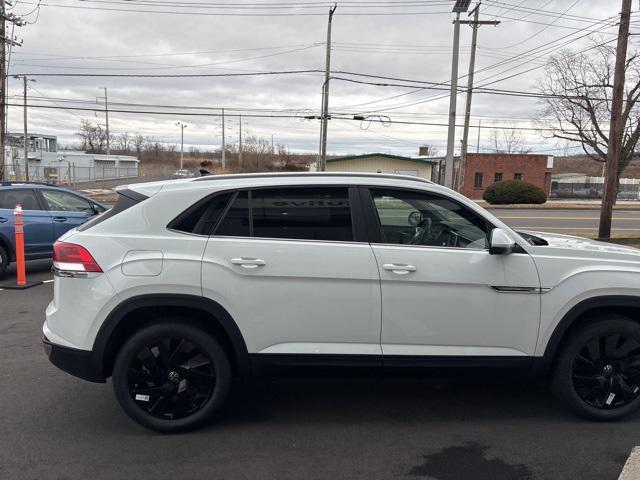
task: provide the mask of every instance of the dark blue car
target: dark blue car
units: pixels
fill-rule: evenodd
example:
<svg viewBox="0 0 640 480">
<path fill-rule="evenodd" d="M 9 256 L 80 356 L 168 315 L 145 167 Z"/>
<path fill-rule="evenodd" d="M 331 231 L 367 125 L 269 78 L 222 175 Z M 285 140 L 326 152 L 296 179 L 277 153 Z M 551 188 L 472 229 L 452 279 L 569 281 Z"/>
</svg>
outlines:
<svg viewBox="0 0 640 480">
<path fill-rule="evenodd" d="M 105 211 L 106 207 L 90 199 L 70 190 L 52 185 L 24 183 L 6 183 L 0 183 L 0 278 L 4 274 L 9 263 L 15 261 L 15 236 L 13 211 L 16 204 L 20 204 L 24 210 L 25 254 L 27 260 L 50 258 L 53 253 L 53 244 L 57 238 L 67 231 L 81 224 L 90 217 Z"/>
</svg>

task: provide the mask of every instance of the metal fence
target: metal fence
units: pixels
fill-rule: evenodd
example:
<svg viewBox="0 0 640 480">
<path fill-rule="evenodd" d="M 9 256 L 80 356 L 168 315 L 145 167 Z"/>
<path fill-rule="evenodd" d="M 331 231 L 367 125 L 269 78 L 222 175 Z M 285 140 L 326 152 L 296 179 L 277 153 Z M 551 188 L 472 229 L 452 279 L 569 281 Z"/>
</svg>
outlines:
<svg viewBox="0 0 640 480">
<path fill-rule="evenodd" d="M 71 185 L 82 183 L 91 183 L 98 184 L 109 180 L 139 178 L 139 172 L 138 167 L 118 167 L 110 165 L 97 166 L 93 167 L 82 167 L 71 164 L 48 167 L 39 165 L 29 165 L 29 181 Z M 25 172 L 18 169 L 7 168 L 5 171 L 5 180 L 14 181 L 22 181 L 26 180 Z"/>
<path fill-rule="evenodd" d="M 576 183 L 552 182 L 550 198 L 565 199 L 601 199 L 603 191 L 604 184 L 599 182 L 587 183 Z M 618 187 L 618 194 L 617 198 L 620 200 L 640 200 L 640 183 L 621 183 Z"/>
</svg>

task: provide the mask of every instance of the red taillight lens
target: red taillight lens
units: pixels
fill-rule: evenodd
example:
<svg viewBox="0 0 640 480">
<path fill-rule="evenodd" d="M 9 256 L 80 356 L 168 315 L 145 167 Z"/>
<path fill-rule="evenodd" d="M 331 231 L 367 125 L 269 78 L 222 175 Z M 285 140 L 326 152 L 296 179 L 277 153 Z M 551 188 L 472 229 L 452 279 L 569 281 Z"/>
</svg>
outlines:
<svg viewBox="0 0 640 480">
<path fill-rule="evenodd" d="M 55 242 L 54 247 L 53 264 L 55 268 L 65 271 L 90 272 L 102 272 L 102 270 L 90 253 L 83 247 L 75 244 L 60 242 Z"/>
</svg>

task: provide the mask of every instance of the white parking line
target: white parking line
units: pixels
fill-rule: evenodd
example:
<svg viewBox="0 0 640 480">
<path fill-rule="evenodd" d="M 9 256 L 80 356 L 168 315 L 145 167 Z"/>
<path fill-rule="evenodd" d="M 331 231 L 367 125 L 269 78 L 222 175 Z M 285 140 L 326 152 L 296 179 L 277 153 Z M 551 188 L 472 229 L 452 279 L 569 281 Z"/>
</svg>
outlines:
<svg viewBox="0 0 640 480">
<path fill-rule="evenodd" d="M 640 479 L 640 447 L 635 447 L 628 458 L 618 479 L 619 480 L 636 480 Z"/>
</svg>

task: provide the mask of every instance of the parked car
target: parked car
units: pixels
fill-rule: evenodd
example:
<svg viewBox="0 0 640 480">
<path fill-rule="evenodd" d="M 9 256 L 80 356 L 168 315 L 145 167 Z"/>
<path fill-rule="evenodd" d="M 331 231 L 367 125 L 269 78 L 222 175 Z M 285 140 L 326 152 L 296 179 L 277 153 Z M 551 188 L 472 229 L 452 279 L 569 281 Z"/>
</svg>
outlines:
<svg viewBox="0 0 640 480">
<path fill-rule="evenodd" d="M 63 235 L 54 246 L 54 298 L 47 308 L 43 342 L 50 361 L 73 375 L 100 383 L 112 376 L 116 397 L 127 414 L 140 425 L 163 432 L 186 430 L 202 424 L 221 408 L 234 380 L 259 375 L 272 376 L 383 372 L 387 375 L 416 373 L 422 377 L 468 374 L 475 379 L 503 377 L 524 381 L 546 380 L 560 400 L 580 415 L 597 420 L 617 420 L 640 408 L 640 250 L 568 236 L 515 231 L 462 195 L 420 178 L 377 174 L 224 174 L 177 181 L 131 185 L 119 189 L 120 199 L 111 211 Z"/>
<path fill-rule="evenodd" d="M 105 211 L 106 207 L 73 191 L 52 185 L 31 183 L 17 183 L 5 182 L 0 184 L 0 278 L 3 276 L 9 263 L 15 261 L 15 246 L 14 211 L 16 204 L 20 204 L 23 209 L 25 248 L 25 256 L 27 260 L 51 258 L 53 254 L 53 244 L 57 238 L 72 228 L 79 225 L 92 216 Z"/>
<path fill-rule="evenodd" d="M 190 178 L 195 176 L 194 173 L 187 169 L 177 169 L 173 174 L 174 177 L 179 178 Z"/>
</svg>

